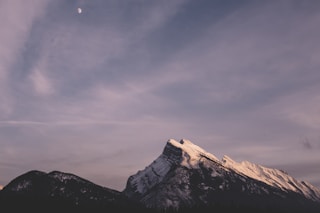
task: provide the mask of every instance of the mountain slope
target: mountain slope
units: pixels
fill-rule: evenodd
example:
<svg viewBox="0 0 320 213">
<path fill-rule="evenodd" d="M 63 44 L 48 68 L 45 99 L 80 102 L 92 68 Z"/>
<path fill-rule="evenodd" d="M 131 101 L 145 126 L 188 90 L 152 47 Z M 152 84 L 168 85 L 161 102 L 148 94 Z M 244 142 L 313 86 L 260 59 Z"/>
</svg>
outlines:
<svg viewBox="0 0 320 213">
<path fill-rule="evenodd" d="M 10 209 L 10 211 L 28 210 L 47 211 L 51 210 L 54 212 L 68 209 L 73 210 L 96 209 L 117 208 L 123 205 L 129 205 L 130 203 L 120 192 L 104 187 L 95 184 L 89 181 L 72 174 L 55 171 L 49 173 L 45 173 L 40 171 L 30 171 L 16 178 L 2 189 L 0 199 L 1 206 Z"/>
<path fill-rule="evenodd" d="M 222 162 L 225 166 L 239 173 L 265 183 L 271 186 L 279 188 L 284 191 L 290 192 L 291 191 L 298 193 L 305 196 L 305 197 L 315 201 L 320 201 L 320 190 L 315 187 L 309 183 L 303 181 L 299 181 L 289 175 L 285 172 L 277 169 L 268 168 L 263 166 L 251 163 L 247 161 L 240 162 L 240 163 L 236 162 L 229 157 L 224 155 Z"/>
<path fill-rule="evenodd" d="M 181 140 L 180 142 L 170 139 L 167 143 L 161 155 L 153 162 L 143 170 L 134 175 L 129 178 L 124 193 L 131 199 L 133 199 L 151 208 L 170 209 L 190 208 L 196 206 L 213 206 L 220 205 L 231 206 L 229 205 L 239 206 L 269 208 L 279 208 L 286 209 L 289 205 L 291 209 L 317 207 L 320 201 L 320 191 L 310 184 L 296 180 L 280 170 L 272 169 L 264 167 L 247 162 L 238 163 L 226 156 L 220 161 L 213 155 L 209 153 L 187 140 Z"/>
</svg>

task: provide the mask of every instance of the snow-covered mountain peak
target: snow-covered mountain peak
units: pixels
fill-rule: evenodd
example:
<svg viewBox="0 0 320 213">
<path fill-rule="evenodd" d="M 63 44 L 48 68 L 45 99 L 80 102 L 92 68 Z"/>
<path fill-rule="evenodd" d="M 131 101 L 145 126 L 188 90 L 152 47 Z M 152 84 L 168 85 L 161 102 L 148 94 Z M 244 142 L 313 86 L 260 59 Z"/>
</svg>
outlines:
<svg viewBox="0 0 320 213">
<path fill-rule="evenodd" d="M 179 141 L 179 142 L 173 139 L 169 139 L 161 155 L 148 166 L 143 170 L 131 176 L 128 180 L 126 189 L 127 193 L 137 193 L 142 195 L 155 186 L 163 181 L 163 180 L 172 169 L 173 167 L 180 166 L 190 169 L 198 169 L 200 163 L 204 160 L 219 162 L 219 160 L 213 155 L 207 152 L 187 139 L 183 139 Z"/>
<path fill-rule="evenodd" d="M 168 149 L 176 149 L 180 151 L 180 161 L 179 163 L 183 166 L 190 168 L 197 168 L 202 158 L 204 158 L 208 159 L 212 161 L 220 161 L 215 156 L 210 153 L 206 152 L 205 150 L 198 146 L 194 144 L 189 140 L 185 139 L 181 139 L 180 142 L 177 141 L 173 139 L 169 139 L 166 146 L 164 152 L 162 153 L 166 155 L 167 148 Z M 177 150 L 173 153 L 177 154 Z M 167 156 L 170 157 L 174 157 L 171 155 Z M 175 159 L 177 159 L 177 156 L 174 156 Z"/>
<path fill-rule="evenodd" d="M 237 162 L 226 155 L 220 160 L 210 153 L 186 139 L 179 140 L 169 139 L 161 155 L 149 165 L 128 179 L 127 185 L 125 191 L 126 196 L 133 198 L 150 206 L 178 207 L 180 205 L 189 205 L 196 200 L 200 199 L 200 202 L 207 202 L 205 197 L 210 193 L 217 193 L 223 191 L 234 190 L 243 193 L 255 194 L 259 196 L 268 196 L 269 194 L 282 198 L 291 193 L 295 193 L 304 197 L 318 202 L 320 199 L 320 191 L 315 187 L 305 182 L 296 180 L 285 172 L 281 170 L 269 168 L 256 164 L 247 161 Z M 198 193 L 203 193 L 203 197 L 192 197 L 193 189 Z"/>
<path fill-rule="evenodd" d="M 209 159 L 213 161 L 219 161 L 216 157 L 209 153 L 208 153 L 198 146 L 197 146 L 190 141 L 185 139 L 180 140 L 180 142 L 173 139 L 169 139 L 161 155 L 142 171 L 138 171 L 138 173 L 130 177 L 128 181 L 127 187 L 132 188 L 127 191 L 137 192 L 142 195 L 151 188 L 155 186 L 163 180 L 174 165 L 175 166 L 180 165 L 189 168 L 198 168 L 200 160 L 203 158 Z"/>
</svg>

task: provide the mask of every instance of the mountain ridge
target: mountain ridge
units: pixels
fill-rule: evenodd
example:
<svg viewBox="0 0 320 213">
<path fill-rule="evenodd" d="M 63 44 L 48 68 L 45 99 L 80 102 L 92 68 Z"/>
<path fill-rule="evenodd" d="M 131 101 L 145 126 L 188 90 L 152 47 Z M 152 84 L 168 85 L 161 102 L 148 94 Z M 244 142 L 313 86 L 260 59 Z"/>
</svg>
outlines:
<svg viewBox="0 0 320 213">
<path fill-rule="evenodd" d="M 271 212 L 279 210 L 286 212 L 300 212 L 307 209 L 311 212 L 320 210 L 320 190 L 311 184 L 306 182 L 297 180 L 281 170 L 266 167 L 246 161 L 236 162 L 226 155 L 220 160 L 215 156 L 186 139 L 177 140 L 169 139 L 160 155 L 151 163 L 128 178 L 125 189 L 120 191 L 97 185 L 90 181 L 69 173 L 54 171 L 47 173 L 40 171 L 32 170 L 14 179 L 0 191 L 0 202 L 8 207 L 18 200 L 22 203 L 26 200 L 35 206 L 39 205 L 39 200 L 56 207 L 63 203 L 72 209 L 104 209 L 126 210 L 135 208 L 141 211 L 150 210 L 182 210 L 199 208 L 212 209 L 251 209 L 260 210 L 267 209 Z M 47 207 L 41 206 L 41 210 Z"/>
<path fill-rule="evenodd" d="M 278 206 L 295 205 L 300 202 L 307 203 L 311 200 L 315 202 L 320 202 L 320 190 L 308 183 L 297 180 L 280 170 L 265 167 L 245 161 L 240 163 L 235 162 L 229 157 L 225 156 L 221 161 L 216 157 L 190 141 L 185 139 L 179 141 L 169 139 L 161 155 L 144 169 L 129 177 L 124 193 L 129 197 L 149 207 L 164 209 L 172 208 L 177 209 L 182 207 L 207 206 L 218 202 L 228 204 L 232 203 L 238 205 L 248 205 L 257 206 L 249 200 L 254 196 L 259 206 L 264 204 L 271 205 L 277 203 Z"/>
</svg>

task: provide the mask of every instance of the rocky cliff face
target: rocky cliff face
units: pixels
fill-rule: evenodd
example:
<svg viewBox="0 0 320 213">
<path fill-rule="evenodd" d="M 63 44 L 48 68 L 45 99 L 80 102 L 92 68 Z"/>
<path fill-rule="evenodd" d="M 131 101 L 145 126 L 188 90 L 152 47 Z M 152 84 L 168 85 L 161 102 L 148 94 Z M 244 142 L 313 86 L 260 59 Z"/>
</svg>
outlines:
<svg viewBox="0 0 320 213">
<path fill-rule="evenodd" d="M 311 202 L 320 202 L 320 194 L 319 190 L 309 184 L 297 180 L 285 173 L 279 170 L 264 167 L 247 162 L 238 163 L 226 156 L 221 161 L 211 154 L 187 140 L 176 141 L 171 139 L 167 143 L 161 155 L 153 162 L 143 170 L 134 175 L 129 178 L 124 192 L 129 198 L 140 202 L 149 207 L 164 209 L 172 208 L 176 209 L 197 206 L 209 206 L 217 204 L 230 205 L 228 204 L 251 206 L 297 206 L 297 203 L 302 206 Z"/>
</svg>

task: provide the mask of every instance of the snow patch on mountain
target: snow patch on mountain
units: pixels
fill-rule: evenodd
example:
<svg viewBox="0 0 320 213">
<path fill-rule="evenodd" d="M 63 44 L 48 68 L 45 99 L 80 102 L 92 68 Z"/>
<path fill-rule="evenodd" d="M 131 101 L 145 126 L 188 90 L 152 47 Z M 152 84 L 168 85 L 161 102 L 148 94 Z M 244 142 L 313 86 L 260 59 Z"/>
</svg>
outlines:
<svg viewBox="0 0 320 213">
<path fill-rule="evenodd" d="M 48 176 L 60 181 L 61 182 L 65 183 L 72 180 L 79 182 L 85 182 L 83 181 L 82 180 L 82 179 L 74 175 L 60 172 L 58 171 L 53 171 L 48 174 Z"/>
<path fill-rule="evenodd" d="M 154 161 L 142 171 L 138 171 L 138 173 L 130 177 L 128 181 L 135 191 L 143 195 L 146 191 L 160 183 L 163 179 L 168 173 L 173 165 L 180 165 L 184 166 L 188 168 L 199 168 L 199 162 L 203 157 L 212 161 L 219 161 L 215 156 L 207 152 L 198 146 L 194 144 L 189 140 L 183 139 L 179 142 L 173 139 L 169 139 L 166 145 L 162 154 Z"/>
<path fill-rule="evenodd" d="M 141 194 L 145 193 L 149 188 L 151 188 L 161 182 L 165 176 L 169 171 L 172 163 L 168 161 L 166 156 L 162 154 L 161 156 L 160 156 L 142 171 L 138 171 L 138 172 L 135 176 L 131 176 L 129 179 L 132 185 L 135 189 L 135 191 L 139 192 Z"/>
<path fill-rule="evenodd" d="M 243 161 L 239 163 L 233 160 L 229 156 L 224 156 L 222 160 L 217 159 L 214 155 L 206 151 L 198 146 L 194 144 L 189 140 L 183 139 L 179 142 L 171 138 L 168 142 L 172 145 L 181 149 L 183 153 L 183 159 L 180 165 L 190 168 L 199 168 L 199 163 L 201 162 L 201 158 L 203 157 L 221 164 L 228 168 L 233 170 L 248 177 L 252 178 L 265 183 L 271 186 L 279 188 L 285 191 L 293 191 L 302 194 L 308 198 L 315 200 L 320 200 L 320 190 L 308 183 L 303 181 L 299 181 L 287 174 L 286 172 L 276 169 L 269 168 L 246 161 Z"/>
<path fill-rule="evenodd" d="M 267 184 L 281 189 L 286 191 L 288 190 L 296 192 L 302 194 L 308 198 L 315 200 L 320 200 L 320 190 L 319 190 L 310 184 L 303 181 L 301 182 L 295 179 L 283 171 L 276 169 L 269 168 L 259 165 L 247 161 L 243 161 L 239 163 L 233 160 L 229 157 L 225 155 L 222 159 L 223 165 L 240 173 L 254 179 L 258 180 Z"/>
<path fill-rule="evenodd" d="M 17 184 L 17 185 L 12 188 L 12 191 L 14 191 L 18 192 L 24 190 L 25 190 L 31 187 L 32 185 L 31 181 L 25 180 L 22 181 Z"/>
<path fill-rule="evenodd" d="M 203 158 L 203 157 L 213 161 L 220 161 L 215 156 L 210 153 L 206 152 L 205 150 L 194 144 L 190 141 L 186 139 L 183 139 L 179 142 L 173 139 L 169 139 L 171 140 L 168 140 L 168 144 L 170 144 L 182 150 L 182 156 L 183 158 L 181 162 L 181 165 L 186 167 L 189 168 L 198 168 L 200 159 Z"/>
</svg>

